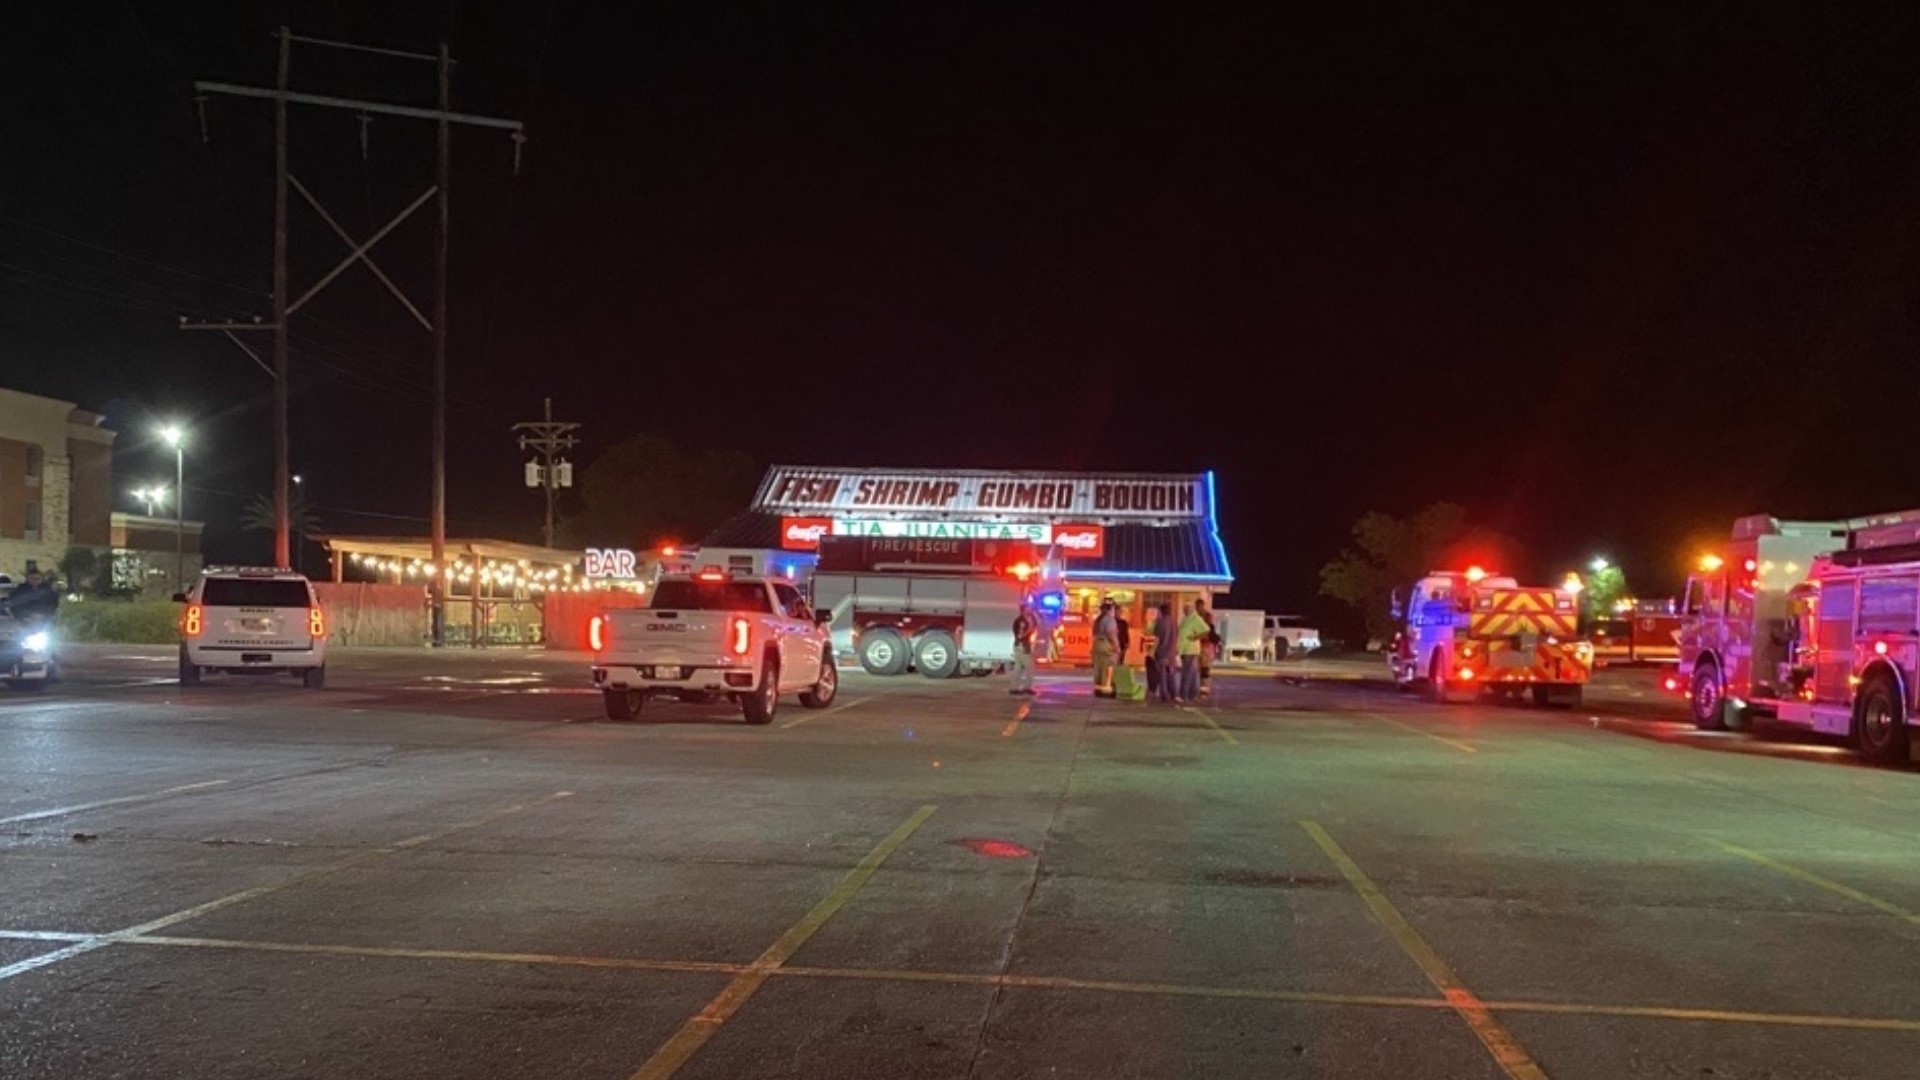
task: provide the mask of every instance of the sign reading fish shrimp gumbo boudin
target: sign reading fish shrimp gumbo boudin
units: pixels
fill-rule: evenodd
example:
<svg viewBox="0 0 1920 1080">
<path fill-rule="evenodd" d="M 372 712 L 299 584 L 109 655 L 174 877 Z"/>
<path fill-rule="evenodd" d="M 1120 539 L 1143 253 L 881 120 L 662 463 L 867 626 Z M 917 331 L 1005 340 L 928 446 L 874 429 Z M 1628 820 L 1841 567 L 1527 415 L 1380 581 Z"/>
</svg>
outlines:
<svg viewBox="0 0 1920 1080">
<path fill-rule="evenodd" d="M 1058 520 L 1183 519 L 1208 517 L 1208 487 L 1205 475 L 1109 474 L 1057 474 L 971 471 L 951 472 L 773 467 L 762 482 L 754 508 L 783 514 L 852 517 L 881 514 L 942 514 Z"/>
</svg>

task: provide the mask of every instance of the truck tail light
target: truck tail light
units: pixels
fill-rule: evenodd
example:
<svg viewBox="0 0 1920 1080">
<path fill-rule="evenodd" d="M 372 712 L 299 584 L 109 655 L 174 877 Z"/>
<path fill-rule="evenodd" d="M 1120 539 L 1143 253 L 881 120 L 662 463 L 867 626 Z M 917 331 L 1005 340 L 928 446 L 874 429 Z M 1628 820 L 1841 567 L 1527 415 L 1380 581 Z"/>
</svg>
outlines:
<svg viewBox="0 0 1920 1080">
<path fill-rule="evenodd" d="M 734 618 L 731 625 L 731 652 L 736 655 L 746 655 L 749 649 L 751 638 L 751 623 L 745 618 Z"/>
<path fill-rule="evenodd" d="M 309 629 L 310 637 L 317 639 L 324 638 L 326 634 L 326 622 L 324 610 L 318 606 L 309 608 Z"/>
<path fill-rule="evenodd" d="M 588 640 L 591 650 L 597 653 L 605 651 L 606 646 L 611 638 L 610 630 L 605 615 L 595 615 L 590 620 L 588 626 Z"/>
<path fill-rule="evenodd" d="M 203 633 L 203 612 L 201 606 L 197 604 L 190 604 L 185 609 L 182 616 L 181 627 L 183 635 L 189 638 L 197 638 Z"/>
</svg>

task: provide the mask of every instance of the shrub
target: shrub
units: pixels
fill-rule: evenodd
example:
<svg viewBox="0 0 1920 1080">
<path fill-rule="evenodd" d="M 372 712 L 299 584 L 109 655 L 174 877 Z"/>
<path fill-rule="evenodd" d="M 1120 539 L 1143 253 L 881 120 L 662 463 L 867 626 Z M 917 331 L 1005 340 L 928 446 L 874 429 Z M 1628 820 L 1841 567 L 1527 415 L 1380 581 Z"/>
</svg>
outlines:
<svg viewBox="0 0 1920 1080">
<path fill-rule="evenodd" d="M 181 607 L 169 600 L 118 601 L 107 600 L 90 600 L 78 602 L 64 602 L 59 609 L 55 631 L 61 639 L 70 642 L 98 642 L 128 644 L 172 644 L 178 640 L 177 626 Z"/>
</svg>

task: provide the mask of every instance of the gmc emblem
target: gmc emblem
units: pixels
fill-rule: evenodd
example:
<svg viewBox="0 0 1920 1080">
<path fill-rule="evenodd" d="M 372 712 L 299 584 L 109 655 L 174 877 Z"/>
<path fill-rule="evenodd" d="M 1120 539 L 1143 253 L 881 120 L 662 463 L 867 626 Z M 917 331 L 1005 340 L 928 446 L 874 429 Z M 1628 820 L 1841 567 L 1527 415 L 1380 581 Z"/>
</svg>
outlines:
<svg viewBox="0 0 1920 1080">
<path fill-rule="evenodd" d="M 650 623 L 646 625 L 646 631 L 652 632 L 685 633 L 688 628 L 685 624 L 673 623 Z"/>
</svg>

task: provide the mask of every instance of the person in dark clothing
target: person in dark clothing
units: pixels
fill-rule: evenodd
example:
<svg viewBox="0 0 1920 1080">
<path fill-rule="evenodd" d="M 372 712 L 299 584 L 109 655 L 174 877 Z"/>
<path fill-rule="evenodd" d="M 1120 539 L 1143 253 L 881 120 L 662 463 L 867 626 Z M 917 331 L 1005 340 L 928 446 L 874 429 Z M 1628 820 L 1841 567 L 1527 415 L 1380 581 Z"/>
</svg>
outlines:
<svg viewBox="0 0 1920 1080">
<path fill-rule="evenodd" d="M 15 590 L 5 602 L 7 608 L 19 621 L 33 623 L 51 620 L 56 614 L 60 598 L 56 590 L 36 568 L 27 572 L 25 582 Z"/>
</svg>

